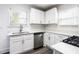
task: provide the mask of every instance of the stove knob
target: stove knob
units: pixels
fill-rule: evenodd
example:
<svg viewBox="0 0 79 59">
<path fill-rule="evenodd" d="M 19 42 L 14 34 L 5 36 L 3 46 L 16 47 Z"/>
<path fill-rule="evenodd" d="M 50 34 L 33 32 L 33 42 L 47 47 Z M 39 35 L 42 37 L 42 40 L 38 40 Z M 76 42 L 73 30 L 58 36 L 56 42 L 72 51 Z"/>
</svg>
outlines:
<svg viewBox="0 0 79 59">
<path fill-rule="evenodd" d="M 76 45 L 79 46 L 79 44 Z"/>
<path fill-rule="evenodd" d="M 68 43 L 73 43 L 70 41 L 68 41 Z"/>
<path fill-rule="evenodd" d="M 67 42 L 67 40 L 64 40 L 64 42 Z"/>
</svg>

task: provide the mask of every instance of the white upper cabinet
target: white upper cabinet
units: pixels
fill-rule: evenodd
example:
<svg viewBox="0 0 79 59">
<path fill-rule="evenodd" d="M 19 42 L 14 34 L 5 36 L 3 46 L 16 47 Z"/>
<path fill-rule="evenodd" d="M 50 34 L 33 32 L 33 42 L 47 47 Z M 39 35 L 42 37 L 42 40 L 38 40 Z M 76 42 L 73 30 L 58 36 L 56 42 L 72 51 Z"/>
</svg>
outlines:
<svg viewBox="0 0 79 59">
<path fill-rule="evenodd" d="M 10 54 L 19 53 L 21 53 L 23 49 L 22 48 L 22 36 L 18 36 L 14 37 L 10 37 Z"/>
<path fill-rule="evenodd" d="M 50 46 L 56 44 L 69 37 L 69 36 L 61 34 L 53 33 L 45 33 L 44 36 L 44 46 Z"/>
<path fill-rule="evenodd" d="M 48 24 L 57 24 L 58 23 L 58 19 L 57 8 L 53 8 L 45 12 L 45 23 Z"/>
<path fill-rule="evenodd" d="M 59 25 L 77 25 L 77 22 L 78 18 L 77 20 L 78 15 L 77 17 L 78 10 L 77 12 L 78 9 L 76 5 L 75 7 L 74 7 L 67 9 L 64 10 L 59 13 L 59 15 L 61 15 L 60 19 L 59 20 Z"/>
<path fill-rule="evenodd" d="M 44 11 L 39 10 L 34 8 L 31 8 L 30 15 L 30 23 L 37 24 L 42 24 L 44 20 Z"/>
<path fill-rule="evenodd" d="M 30 23 L 37 24 L 57 24 L 58 21 L 57 8 L 53 8 L 45 12 L 37 9 L 31 8 L 30 15 Z"/>
<path fill-rule="evenodd" d="M 79 27 L 79 5 L 77 8 L 77 24 Z"/>
</svg>

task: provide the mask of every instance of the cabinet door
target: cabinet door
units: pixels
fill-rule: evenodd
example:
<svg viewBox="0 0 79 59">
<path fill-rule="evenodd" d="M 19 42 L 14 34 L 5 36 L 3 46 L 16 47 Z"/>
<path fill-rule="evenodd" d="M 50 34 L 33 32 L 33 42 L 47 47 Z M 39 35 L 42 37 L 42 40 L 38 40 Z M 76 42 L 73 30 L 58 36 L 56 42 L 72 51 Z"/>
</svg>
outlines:
<svg viewBox="0 0 79 59">
<path fill-rule="evenodd" d="M 56 23 L 56 25 L 58 21 L 57 8 L 53 8 L 47 11 L 46 12 L 46 23 L 51 24 Z"/>
<path fill-rule="evenodd" d="M 39 16 L 40 24 L 44 24 L 44 19 L 45 21 L 44 17 L 45 18 L 44 14 L 45 16 L 45 12 L 43 11 L 39 11 Z"/>
<path fill-rule="evenodd" d="M 48 45 L 49 47 L 50 43 L 50 37 L 49 33 L 45 33 L 44 36 L 44 46 Z"/>
<path fill-rule="evenodd" d="M 21 53 L 23 51 L 22 48 L 22 41 L 12 41 L 14 42 L 10 42 L 10 53 L 14 54 L 15 53 Z"/>
<path fill-rule="evenodd" d="M 23 51 L 22 48 L 22 37 L 20 36 L 13 36 L 15 37 L 10 37 L 10 53 L 21 53 Z"/>
<path fill-rule="evenodd" d="M 54 37 L 54 33 L 50 33 L 50 45 L 54 45 L 55 44 Z"/>
<path fill-rule="evenodd" d="M 24 40 L 23 47 L 24 51 L 27 51 L 34 48 L 34 42 L 33 35 L 31 34 L 27 35 L 24 36 Z"/>
<path fill-rule="evenodd" d="M 54 8 L 50 10 L 50 23 L 54 23 L 57 24 L 58 22 L 58 17 L 57 12 L 57 8 Z"/>
<path fill-rule="evenodd" d="M 62 11 L 60 12 L 61 16 L 60 18 L 61 18 L 59 21 L 59 25 L 77 25 L 77 8 L 75 6 L 74 8 L 70 8 Z"/>
<path fill-rule="evenodd" d="M 44 12 L 40 10 L 32 8 L 31 7 L 30 18 L 30 23 L 40 24 L 41 20 L 44 20 Z"/>
<path fill-rule="evenodd" d="M 39 13 L 37 9 L 31 8 L 30 15 L 30 22 L 33 23 L 39 23 L 41 21 L 37 19 L 39 19 L 38 14 L 39 16 Z"/>
<path fill-rule="evenodd" d="M 50 11 L 46 11 L 45 14 L 45 24 L 49 24 L 50 22 Z"/>
</svg>

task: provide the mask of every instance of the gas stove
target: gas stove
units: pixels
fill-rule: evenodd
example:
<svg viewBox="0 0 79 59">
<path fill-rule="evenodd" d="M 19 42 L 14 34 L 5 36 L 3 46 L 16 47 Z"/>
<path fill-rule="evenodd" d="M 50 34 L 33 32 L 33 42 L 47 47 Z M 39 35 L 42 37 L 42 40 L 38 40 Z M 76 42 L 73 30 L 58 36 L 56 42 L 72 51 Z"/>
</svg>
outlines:
<svg viewBox="0 0 79 59">
<path fill-rule="evenodd" d="M 69 44 L 79 47 L 79 36 L 74 36 L 70 37 L 66 39 L 63 40 L 63 42 Z"/>
</svg>

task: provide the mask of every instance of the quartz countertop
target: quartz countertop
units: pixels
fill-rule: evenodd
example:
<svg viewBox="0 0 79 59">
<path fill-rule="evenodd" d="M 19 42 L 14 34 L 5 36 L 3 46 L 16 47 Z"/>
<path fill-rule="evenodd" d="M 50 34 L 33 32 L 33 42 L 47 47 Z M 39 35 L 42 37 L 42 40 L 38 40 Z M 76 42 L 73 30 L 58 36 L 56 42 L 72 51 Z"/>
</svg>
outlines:
<svg viewBox="0 0 79 59">
<path fill-rule="evenodd" d="M 53 30 L 55 31 L 37 31 L 25 32 L 21 33 L 9 34 L 9 36 L 12 36 L 23 35 L 35 33 L 42 32 L 52 33 L 64 35 L 71 36 L 76 35 L 74 36 L 79 36 L 79 32 L 77 31 L 61 31 L 55 30 L 57 31 Z"/>
<path fill-rule="evenodd" d="M 59 43 L 58 43 L 54 45 L 50 46 L 51 48 L 56 50 L 64 54 L 79 54 L 79 47 L 74 46 L 66 43 L 61 42 Z"/>
<path fill-rule="evenodd" d="M 35 32 L 25 32 L 19 33 L 19 32 L 11 34 L 8 35 L 10 36 L 18 36 L 30 34 L 37 33 L 44 32 L 42 31 L 39 31 Z"/>
</svg>

